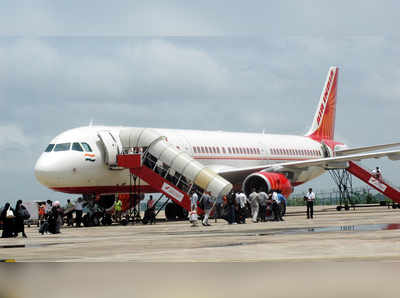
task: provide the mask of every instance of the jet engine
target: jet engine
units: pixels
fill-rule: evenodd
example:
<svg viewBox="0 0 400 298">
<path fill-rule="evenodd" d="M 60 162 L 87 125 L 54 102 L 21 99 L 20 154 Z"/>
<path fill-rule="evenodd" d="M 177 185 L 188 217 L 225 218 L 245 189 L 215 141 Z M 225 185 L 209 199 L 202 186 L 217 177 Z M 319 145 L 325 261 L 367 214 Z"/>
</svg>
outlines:
<svg viewBox="0 0 400 298">
<path fill-rule="evenodd" d="M 243 183 L 243 192 L 248 196 L 251 192 L 254 187 L 258 192 L 263 191 L 267 193 L 271 190 L 281 190 L 283 195 L 287 198 L 293 191 L 293 188 L 288 178 L 284 175 L 280 173 L 266 172 L 258 172 L 248 175 Z"/>
</svg>

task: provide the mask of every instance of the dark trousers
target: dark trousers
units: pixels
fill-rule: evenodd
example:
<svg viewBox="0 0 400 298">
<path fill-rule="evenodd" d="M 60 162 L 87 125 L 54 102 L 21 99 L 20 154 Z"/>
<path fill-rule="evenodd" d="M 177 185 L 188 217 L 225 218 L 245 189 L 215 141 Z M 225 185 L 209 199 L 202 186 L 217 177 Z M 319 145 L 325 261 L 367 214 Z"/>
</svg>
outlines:
<svg viewBox="0 0 400 298">
<path fill-rule="evenodd" d="M 281 216 L 280 207 L 276 201 L 275 200 L 272 204 L 272 210 L 274 217 L 274 221 L 278 221 L 282 219 Z"/>
<path fill-rule="evenodd" d="M 307 218 L 313 218 L 313 203 L 315 202 L 311 201 L 307 201 Z"/>
<path fill-rule="evenodd" d="M 262 222 L 265 222 L 266 220 L 266 205 L 260 205 L 259 214 L 259 216 Z"/>
<path fill-rule="evenodd" d="M 83 214 L 82 210 L 76 210 L 75 213 L 76 211 L 75 215 L 76 215 L 75 221 L 76 219 L 76 226 L 79 227 L 81 226 L 82 218 L 82 212 Z"/>
</svg>

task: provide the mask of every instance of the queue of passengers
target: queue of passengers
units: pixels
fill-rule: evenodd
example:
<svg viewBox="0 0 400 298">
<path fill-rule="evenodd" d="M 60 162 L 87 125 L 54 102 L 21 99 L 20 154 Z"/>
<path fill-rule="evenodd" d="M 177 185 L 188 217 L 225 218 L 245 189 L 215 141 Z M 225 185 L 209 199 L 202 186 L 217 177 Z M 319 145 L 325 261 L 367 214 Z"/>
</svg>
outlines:
<svg viewBox="0 0 400 298">
<path fill-rule="evenodd" d="M 47 200 L 46 203 L 39 204 L 39 222 L 40 226 L 39 231 L 42 235 L 45 233 L 57 234 L 60 233 L 61 226 L 64 224 L 64 217 L 67 217 L 67 226 L 73 226 L 73 214 L 75 211 L 75 223 L 76 227 L 80 227 L 82 222 L 82 217 L 83 209 L 82 198 L 78 198 L 74 205 L 68 198 L 65 208 L 61 207 L 61 205 L 59 201 L 52 202 L 51 200 Z"/>
<path fill-rule="evenodd" d="M 232 192 L 226 196 L 224 196 L 222 200 L 215 199 L 209 192 L 204 192 L 199 200 L 198 196 L 196 192 L 192 192 L 191 199 L 191 210 L 189 214 L 189 219 L 193 226 L 197 225 L 198 216 L 197 213 L 198 207 L 204 211 L 204 216 L 202 222 L 202 226 L 210 226 L 209 221 L 211 214 L 214 214 L 215 221 L 219 218 L 226 220 L 228 224 L 246 224 L 246 218 L 250 215 L 252 222 L 264 222 L 268 220 L 273 221 L 285 221 L 282 217 L 282 211 L 281 207 L 283 202 L 286 202 L 286 199 L 279 190 L 270 191 L 268 194 L 263 191 L 259 192 L 254 188 L 248 197 L 242 192 Z M 273 216 L 267 216 L 267 214 L 271 214 Z"/>
</svg>

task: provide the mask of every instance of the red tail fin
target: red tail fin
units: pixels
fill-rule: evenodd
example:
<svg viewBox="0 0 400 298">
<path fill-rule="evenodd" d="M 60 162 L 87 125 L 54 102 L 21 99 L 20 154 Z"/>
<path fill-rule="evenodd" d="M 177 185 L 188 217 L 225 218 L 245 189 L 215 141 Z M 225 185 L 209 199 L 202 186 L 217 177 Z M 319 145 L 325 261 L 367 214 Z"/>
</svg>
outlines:
<svg viewBox="0 0 400 298">
<path fill-rule="evenodd" d="M 309 131 L 306 135 L 317 141 L 328 140 L 333 140 L 334 138 L 335 123 L 336 109 L 337 95 L 338 75 L 338 67 L 330 67 L 325 84 L 321 95 L 319 104 L 315 114 L 313 122 L 311 127 Z"/>
</svg>

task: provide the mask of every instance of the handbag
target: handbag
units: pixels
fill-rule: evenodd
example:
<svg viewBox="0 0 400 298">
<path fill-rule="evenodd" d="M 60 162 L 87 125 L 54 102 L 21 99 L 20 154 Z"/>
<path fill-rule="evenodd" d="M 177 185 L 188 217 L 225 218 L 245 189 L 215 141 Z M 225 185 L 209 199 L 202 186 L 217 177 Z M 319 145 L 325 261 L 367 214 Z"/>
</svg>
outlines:
<svg viewBox="0 0 400 298">
<path fill-rule="evenodd" d="M 10 209 L 12 208 L 9 208 L 6 213 L 6 218 L 10 218 L 8 219 L 13 218 L 15 217 L 14 214 L 14 212 Z"/>
<path fill-rule="evenodd" d="M 190 214 L 189 218 L 190 222 L 196 222 L 198 220 L 198 216 L 196 212 L 195 211 L 191 211 L 193 212 L 190 212 Z"/>
</svg>

